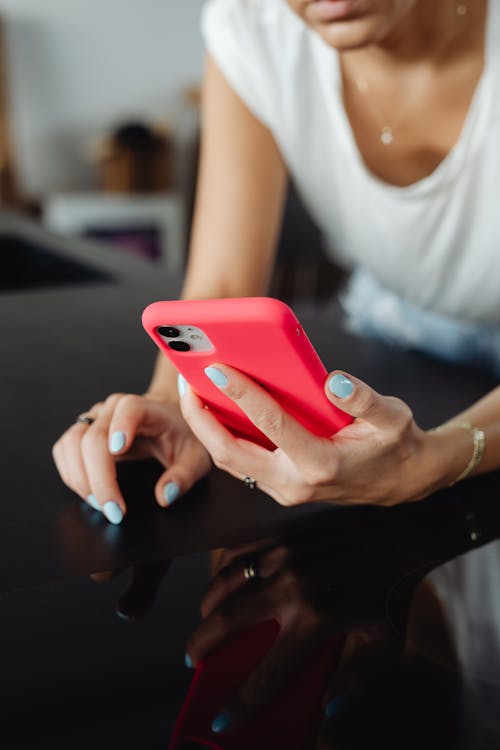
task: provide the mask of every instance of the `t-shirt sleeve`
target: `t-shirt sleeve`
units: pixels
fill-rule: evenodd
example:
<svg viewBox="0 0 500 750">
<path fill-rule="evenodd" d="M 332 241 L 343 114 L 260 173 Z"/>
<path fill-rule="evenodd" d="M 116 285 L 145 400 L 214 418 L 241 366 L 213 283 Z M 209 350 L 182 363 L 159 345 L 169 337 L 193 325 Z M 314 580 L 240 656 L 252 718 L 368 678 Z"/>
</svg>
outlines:
<svg viewBox="0 0 500 750">
<path fill-rule="evenodd" d="M 274 79 L 269 50 L 269 40 L 266 33 L 265 21 L 260 0 L 207 0 L 202 10 L 201 23 L 202 34 L 207 51 L 213 58 L 231 87 L 249 109 L 263 124 L 272 129 L 274 118 L 275 93 L 273 84 Z"/>
</svg>

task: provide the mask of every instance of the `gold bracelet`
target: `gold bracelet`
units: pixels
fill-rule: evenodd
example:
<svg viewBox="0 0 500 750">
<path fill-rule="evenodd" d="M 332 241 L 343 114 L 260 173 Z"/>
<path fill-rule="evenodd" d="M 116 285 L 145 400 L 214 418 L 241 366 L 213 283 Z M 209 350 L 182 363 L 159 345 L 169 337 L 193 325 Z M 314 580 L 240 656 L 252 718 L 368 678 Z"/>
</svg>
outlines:
<svg viewBox="0 0 500 750">
<path fill-rule="evenodd" d="M 485 446 L 485 435 L 484 431 L 474 426 L 467 422 L 450 422 L 434 429 L 435 433 L 447 428 L 454 427 L 458 427 L 465 430 L 471 434 L 473 439 L 473 452 L 470 460 L 464 470 L 458 476 L 458 477 L 447 486 L 451 487 L 469 476 L 472 472 L 481 462 L 483 458 Z"/>
</svg>

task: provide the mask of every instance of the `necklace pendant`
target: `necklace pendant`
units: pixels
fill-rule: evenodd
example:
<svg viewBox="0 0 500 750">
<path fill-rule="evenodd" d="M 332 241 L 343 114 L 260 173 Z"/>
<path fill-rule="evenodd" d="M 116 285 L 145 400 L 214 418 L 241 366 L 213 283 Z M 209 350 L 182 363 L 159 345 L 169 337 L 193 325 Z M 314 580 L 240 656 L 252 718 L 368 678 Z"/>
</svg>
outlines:
<svg viewBox="0 0 500 750">
<path fill-rule="evenodd" d="M 389 125 L 382 128 L 380 136 L 380 140 L 383 145 L 387 146 L 391 145 L 394 141 L 394 137 L 392 129 Z"/>
</svg>

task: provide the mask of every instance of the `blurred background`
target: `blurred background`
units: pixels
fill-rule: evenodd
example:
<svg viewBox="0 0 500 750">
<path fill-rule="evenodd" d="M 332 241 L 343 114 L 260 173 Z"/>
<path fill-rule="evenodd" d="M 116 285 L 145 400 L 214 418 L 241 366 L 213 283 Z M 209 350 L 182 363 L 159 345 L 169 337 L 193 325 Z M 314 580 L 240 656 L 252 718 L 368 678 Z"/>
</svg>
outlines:
<svg viewBox="0 0 500 750">
<path fill-rule="evenodd" d="M 134 254 L 177 273 L 185 263 L 194 195 L 199 138 L 199 98 L 203 64 L 203 46 L 198 23 L 203 0 L 0 0 L 0 193 L 2 209 L 33 218 L 57 234 L 83 236 L 101 244 Z M 302 295 L 320 298 L 329 295 L 342 276 L 323 256 L 321 238 L 291 189 L 288 200 L 272 294 L 291 300 Z"/>
</svg>

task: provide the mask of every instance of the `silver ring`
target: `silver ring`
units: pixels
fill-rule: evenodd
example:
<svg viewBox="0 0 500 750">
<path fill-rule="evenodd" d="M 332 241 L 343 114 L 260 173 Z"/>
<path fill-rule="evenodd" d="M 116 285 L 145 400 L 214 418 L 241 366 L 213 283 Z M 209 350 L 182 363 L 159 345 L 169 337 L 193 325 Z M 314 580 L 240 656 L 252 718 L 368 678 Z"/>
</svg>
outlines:
<svg viewBox="0 0 500 750">
<path fill-rule="evenodd" d="M 94 423 L 95 419 L 87 415 L 80 415 L 75 419 L 75 424 L 83 424 L 90 425 Z"/>
<path fill-rule="evenodd" d="M 245 476 L 244 481 L 245 485 L 250 489 L 255 489 L 256 485 L 256 480 L 249 476 Z"/>
<path fill-rule="evenodd" d="M 250 562 L 249 562 L 243 571 L 243 574 L 246 581 L 249 581 L 256 578 L 257 574 L 256 569 L 254 563 Z"/>
</svg>

